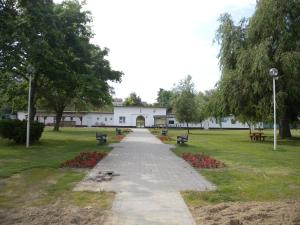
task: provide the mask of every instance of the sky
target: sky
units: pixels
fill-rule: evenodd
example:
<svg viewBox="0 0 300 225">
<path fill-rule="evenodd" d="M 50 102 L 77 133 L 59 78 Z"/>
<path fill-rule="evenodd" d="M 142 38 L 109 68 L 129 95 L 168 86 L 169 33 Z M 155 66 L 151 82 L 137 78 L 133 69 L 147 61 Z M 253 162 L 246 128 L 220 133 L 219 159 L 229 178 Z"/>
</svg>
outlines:
<svg viewBox="0 0 300 225">
<path fill-rule="evenodd" d="M 220 71 L 217 57 L 219 49 L 218 44 L 212 44 L 219 24 L 218 19 L 221 14 L 227 12 L 231 14 L 235 21 L 239 21 L 242 17 L 249 17 L 254 13 L 256 0 L 211 0 L 207 1 L 193 0 L 86 0 L 85 8 L 91 11 L 93 18 L 92 26 L 95 36 L 92 42 L 101 46 L 111 49 L 108 58 L 113 69 L 123 71 L 122 83 L 109 83 L 114 87 L 115 97 L 124 99 L 132 92 L 136 92 L 143 100 L 149 103 L 155 103 L 159 88 L 170 90 L 177 83 L 188 75 L 192 76 L 197 91 L 205 91 L 213 88 L 220 77 Z"/>
</svg>

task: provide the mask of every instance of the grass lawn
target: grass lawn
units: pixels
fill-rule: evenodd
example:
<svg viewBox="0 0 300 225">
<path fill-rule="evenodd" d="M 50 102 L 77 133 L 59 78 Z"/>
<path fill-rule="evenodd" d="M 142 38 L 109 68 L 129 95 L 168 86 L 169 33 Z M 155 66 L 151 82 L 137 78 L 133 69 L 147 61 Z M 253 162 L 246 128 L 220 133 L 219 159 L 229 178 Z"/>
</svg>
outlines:
<svg viewBox="0 0 300 225">
<path fill-rule="evenodd" d="M 191 130 L 188 143 L 181 145 L 176 145 L 174 152 L 179 155 L 185 152 L 196 153 L 204 153 L 224 162 L 227 168 L 219 169 L 203 169 L 199 172 L 217 186 L 217 190 L 212 192 L 188 192 L 182 193 L 188 205 L 197 206 L 209 203 L 215 203 L 231 201 L 270 201 L 288 199 L 300 199 L 300 131 L 292 131 L 294 138 L 290 140 L 278 140 L 278 151 L 272 151 L 273 147 L 272 130 L 264 131 L 269 137 L 263 142 L 250 142 L 248 131 L 226 130 Z M 184 133 L 187 131 L 179 130 L 169 129 L 168 136 L 174 140 L 169 142 L 175 144 L 176 136 Z"/>
<path fill-rule="evenodd" d="M 11 207 L 26 206 L 45 205 L 59 201 L 61 206 L 65 204 L 73 204 L 79 206 L 94 204 L 98 207 L 103 208 L 110 207 L 113 196 L 111 193 L 103 193 L 73 192 L 71 191 L 76 182 L 80 181 L 85 175 L 85 170 L 64 169 L 59 168 L 60 164 L 66 160 L 71 159 L 83 151 L 89 151 L 108 152 L 112 149 L 106 144 L 102 145 L 98 145 L 95 139 L 95 131 L 107 133 L 109 142 L 112 142 L 116 130 L 107 128 L 62 128 L 60 132 L 53 132 L 50 128 L 46 128 L 40 141 L 29 148 L 31 149 L 26 149 L 24 145 L 18 145 L 6 140 L 0 139 L 0 207 Z"/>
</svg>

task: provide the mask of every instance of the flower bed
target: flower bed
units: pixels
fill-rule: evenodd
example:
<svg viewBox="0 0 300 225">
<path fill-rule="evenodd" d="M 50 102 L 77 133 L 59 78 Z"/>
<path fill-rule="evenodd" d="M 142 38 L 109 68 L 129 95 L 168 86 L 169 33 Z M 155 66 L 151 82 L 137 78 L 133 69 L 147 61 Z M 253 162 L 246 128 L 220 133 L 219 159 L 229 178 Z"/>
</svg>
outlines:
<svg viewBox="0 0 300 225">
<path fill-rule="evenodd" d="M 113 141 L 117 141 L 120 142 L 124 137 L 124 135 L 117 135 L 112 138 Z"/>
<path fill-rule="evenodd" d="M 202 154 L 183 153 L 182 156 L 183 159 L 190 163 L 193 167 L 198 168 L 221 168 L 225 166 L 225 164 L 224 163 L 213 158 L 209 156 L 202 153 Z"/>
<path fill-rule="evenodd" d="M 60 165 L 62 166 L 60 167 L 78 168 L 92 168 L 102 159 L 106 156 L 106 153 L 92 152 L 81 152 L 80 154 L 73 159 L 72 160 L 68 160 Z"/>
<path fill-rule="evenodd" d="M 160 136 L 159 138 L 162 142 L 167 141 L 172 141 L 172 138 L 171 138 L 167 136 Z"/>
</svg>

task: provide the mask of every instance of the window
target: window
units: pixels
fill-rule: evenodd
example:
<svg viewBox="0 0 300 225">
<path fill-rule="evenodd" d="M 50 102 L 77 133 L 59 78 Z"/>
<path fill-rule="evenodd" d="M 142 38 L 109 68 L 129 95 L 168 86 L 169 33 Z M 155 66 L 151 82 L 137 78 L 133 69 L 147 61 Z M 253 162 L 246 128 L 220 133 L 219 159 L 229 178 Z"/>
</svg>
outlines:
<svg viewBox="0 0 300 225">
<path fill-rule="evenodd" d="M 174 124 L 176 122 L 173 120 L 169 120 L 169 124 Z"/>
<path fill-rule="evenodd" d="M 105 121 L 107 121 L 107 118 L 105 116 Z"/>
<path fill-rule="evenodd" d="M 119 119 L 119 123 L 122 124 L 120 123 L 125 123 L 125 117 L 124 116 L 120 116 Z"/>
<path fill-rule="evenodd" d="M 113 118 L 110 118 L 110 120 L 113 120 Z"/>
</svg>

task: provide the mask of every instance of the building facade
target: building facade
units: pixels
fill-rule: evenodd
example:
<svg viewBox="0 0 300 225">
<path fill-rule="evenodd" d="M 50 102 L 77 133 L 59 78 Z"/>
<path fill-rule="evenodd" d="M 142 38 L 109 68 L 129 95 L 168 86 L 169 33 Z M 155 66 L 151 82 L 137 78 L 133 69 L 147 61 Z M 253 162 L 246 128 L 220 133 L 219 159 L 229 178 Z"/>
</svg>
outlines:
<svg viewBox="0 0 300 225">
<path fill-rule="evenodd" d="M 64 112 L 61 123 L 62 126 L 74 126 L 97 127 L 146 127 L 166 127 L 183 128 L 187 127 L 187 124 L 178 122 L 174 114 L 167 114 L 167 109 L 162 107 L 137 107 L 131 106 L 127 107 L 119 106 L 114 106 L 113 112 Z M 216 121 L 215 119 L 211 118 L 205 120 L 200 123 L 194 123 L 188 124 L 190 128 L 219 129 L 248 129 L 249 126 L 238 121 L 231 117 L 225 117 L 220 121 Z M 36 112 L 35 120 L 50 126 L 55 123 L 55 114 L 46 112 Z M 17 118 L 21 120 L 27 119 L 27 114 L 24 112 L 18 112 Z M 262 124 L 258 124 L 257 127 L 263 126 Z"/>
</svg>

